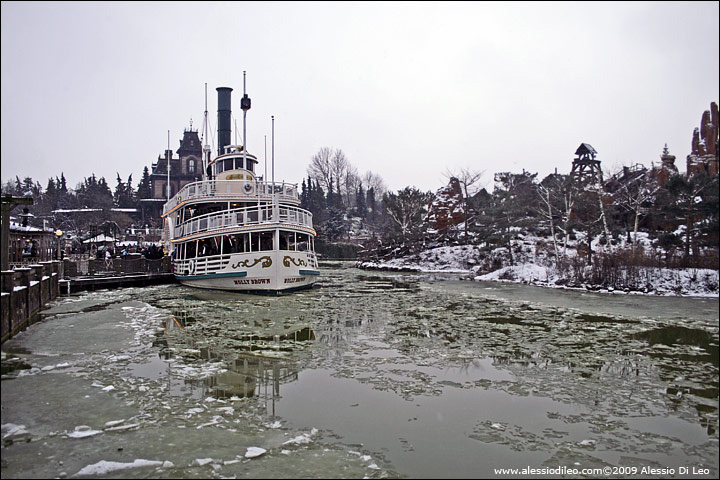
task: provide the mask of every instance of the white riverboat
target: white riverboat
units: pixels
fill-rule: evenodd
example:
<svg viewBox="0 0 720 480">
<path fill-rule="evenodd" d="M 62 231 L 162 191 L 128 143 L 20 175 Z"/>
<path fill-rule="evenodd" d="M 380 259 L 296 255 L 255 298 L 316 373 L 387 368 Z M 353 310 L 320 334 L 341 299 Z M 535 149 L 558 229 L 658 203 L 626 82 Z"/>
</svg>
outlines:
<svg viewBox="0 0 720 480">
<path fill-rule="evenodd" d="M 181 284 L 206 289 L 259 292 L 281 292 L 311 287 L 319 275 L 317 260 L 314 250 L 315 233 L 310 212 L 301 208 L 297 184 L 275 183 L 273 162 L 273 181 L 268 181 L 257 173 L 258 160 L 241 145 L 229 145 L 230 133 L 230 89 L 221 86 L 218 90 L 218 155 L 210 160 L 210 146 L 204 145 L 203 179 L 186 185 L 164 205 L 165 230 L 172 253 L 174 274 Z M 250 100 L 245 94 L 240 104 L 245 115 L 250 106 Z"/>
</svg>

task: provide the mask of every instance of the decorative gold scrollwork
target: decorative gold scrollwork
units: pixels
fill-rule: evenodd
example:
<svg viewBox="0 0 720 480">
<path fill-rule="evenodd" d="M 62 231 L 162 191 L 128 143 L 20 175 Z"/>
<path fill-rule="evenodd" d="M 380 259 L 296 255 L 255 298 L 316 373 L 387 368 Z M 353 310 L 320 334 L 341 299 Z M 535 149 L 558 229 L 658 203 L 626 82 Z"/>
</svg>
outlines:
<svg viewBox="0 0 720 480">
<path fill-rule="evenodd" d="M 250 268 L 254 266 L 262 261 L 261 268 L 269 268 L 272 264 L 272 258 L 268 256 L 264 256 L 256 259 L 253 259 L 253 263 L 250 263 L 251 260 L 247 259 L 239 262 L 230 266 L 234 269 L 241 267 Z"/>
<path fill-rule="evenodd" d="M 283 260 L 283 265 L 286 267 L 290 267 L 290 262 L 291 262 L 296 266 L 307 266 L 307 263 L 302 259 L 297 259 L 297 262 L 293 257 L 287 256 L 285 256 Z"/>
</svg>

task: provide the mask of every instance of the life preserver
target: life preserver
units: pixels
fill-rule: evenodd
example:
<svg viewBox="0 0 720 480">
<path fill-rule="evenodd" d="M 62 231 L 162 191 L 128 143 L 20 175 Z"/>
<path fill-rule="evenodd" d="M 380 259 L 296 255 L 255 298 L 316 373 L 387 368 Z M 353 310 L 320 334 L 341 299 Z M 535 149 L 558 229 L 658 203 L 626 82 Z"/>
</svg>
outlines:
<svg viewBox="0 0 720 480">
<path fill-rule="evenodd" d="M 194 275 L 195 273 L 195 260 L 190 260 L 188 269 L 189 275 Z"/>
<path fill-rule="evenodd" d="M 253 184 L 248 182 L 249 183 L 245 183 L 243 187 L 245 193 L 249 195 L 254 193 L 254 186 Z"/>
</svg>

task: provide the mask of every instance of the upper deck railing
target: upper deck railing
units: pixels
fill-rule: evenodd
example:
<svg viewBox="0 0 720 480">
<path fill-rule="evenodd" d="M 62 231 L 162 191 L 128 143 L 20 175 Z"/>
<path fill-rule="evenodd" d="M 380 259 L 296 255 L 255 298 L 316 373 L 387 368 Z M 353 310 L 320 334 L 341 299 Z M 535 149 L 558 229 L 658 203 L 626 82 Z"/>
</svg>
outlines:
<svg viewBox="0 0 720 480">
<path fill-rule="evenodd" d="M 302 227 L 313 228 L 312 215 L 309 211 L 297 207 L 283 206 L 278 206 L 276 211 L 271 203 L 257 207 L 239 208 L 220 211 L 207 214 L 193 218 L 174 228 L 173 238 L 176 239 L 199 233 L 211 232 L 250 226 L 264 225 L 273 226 L 279 224 Z"/>
<path fill-rule="evenodd" d="M 241 180 L 205 180 L 187 184 L 172 198 L 164 206 L 163 215 L 170 212 L 180 204 L 186 201 L 212 197 L 250 201 L 258 200 L 258 195 L 262 201 L 270 201 L 273 191 L 273 186 L 272 182 Z M 288 202 L 299 203 L 299 197 L 296 184 L 280 182 L 274 184 L 274 190 L 278 197 L 278 202 Z"/>
</svg>

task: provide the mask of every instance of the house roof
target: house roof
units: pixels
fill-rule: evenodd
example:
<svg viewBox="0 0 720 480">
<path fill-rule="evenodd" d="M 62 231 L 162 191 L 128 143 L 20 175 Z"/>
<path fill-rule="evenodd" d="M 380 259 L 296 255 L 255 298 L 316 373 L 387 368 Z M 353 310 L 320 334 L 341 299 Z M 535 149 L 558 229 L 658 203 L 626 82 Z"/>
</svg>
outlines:
<svg viewBox="0 0 720 480">
<path fill-rule="evenodd" d="M 94 237 L 92 237 L 82 242 L 83 243 L 98 243 L 111 242 L 115 242 L 115 238 L 107 236 L 103 234 L 101 234 Z"/>
</svg>

